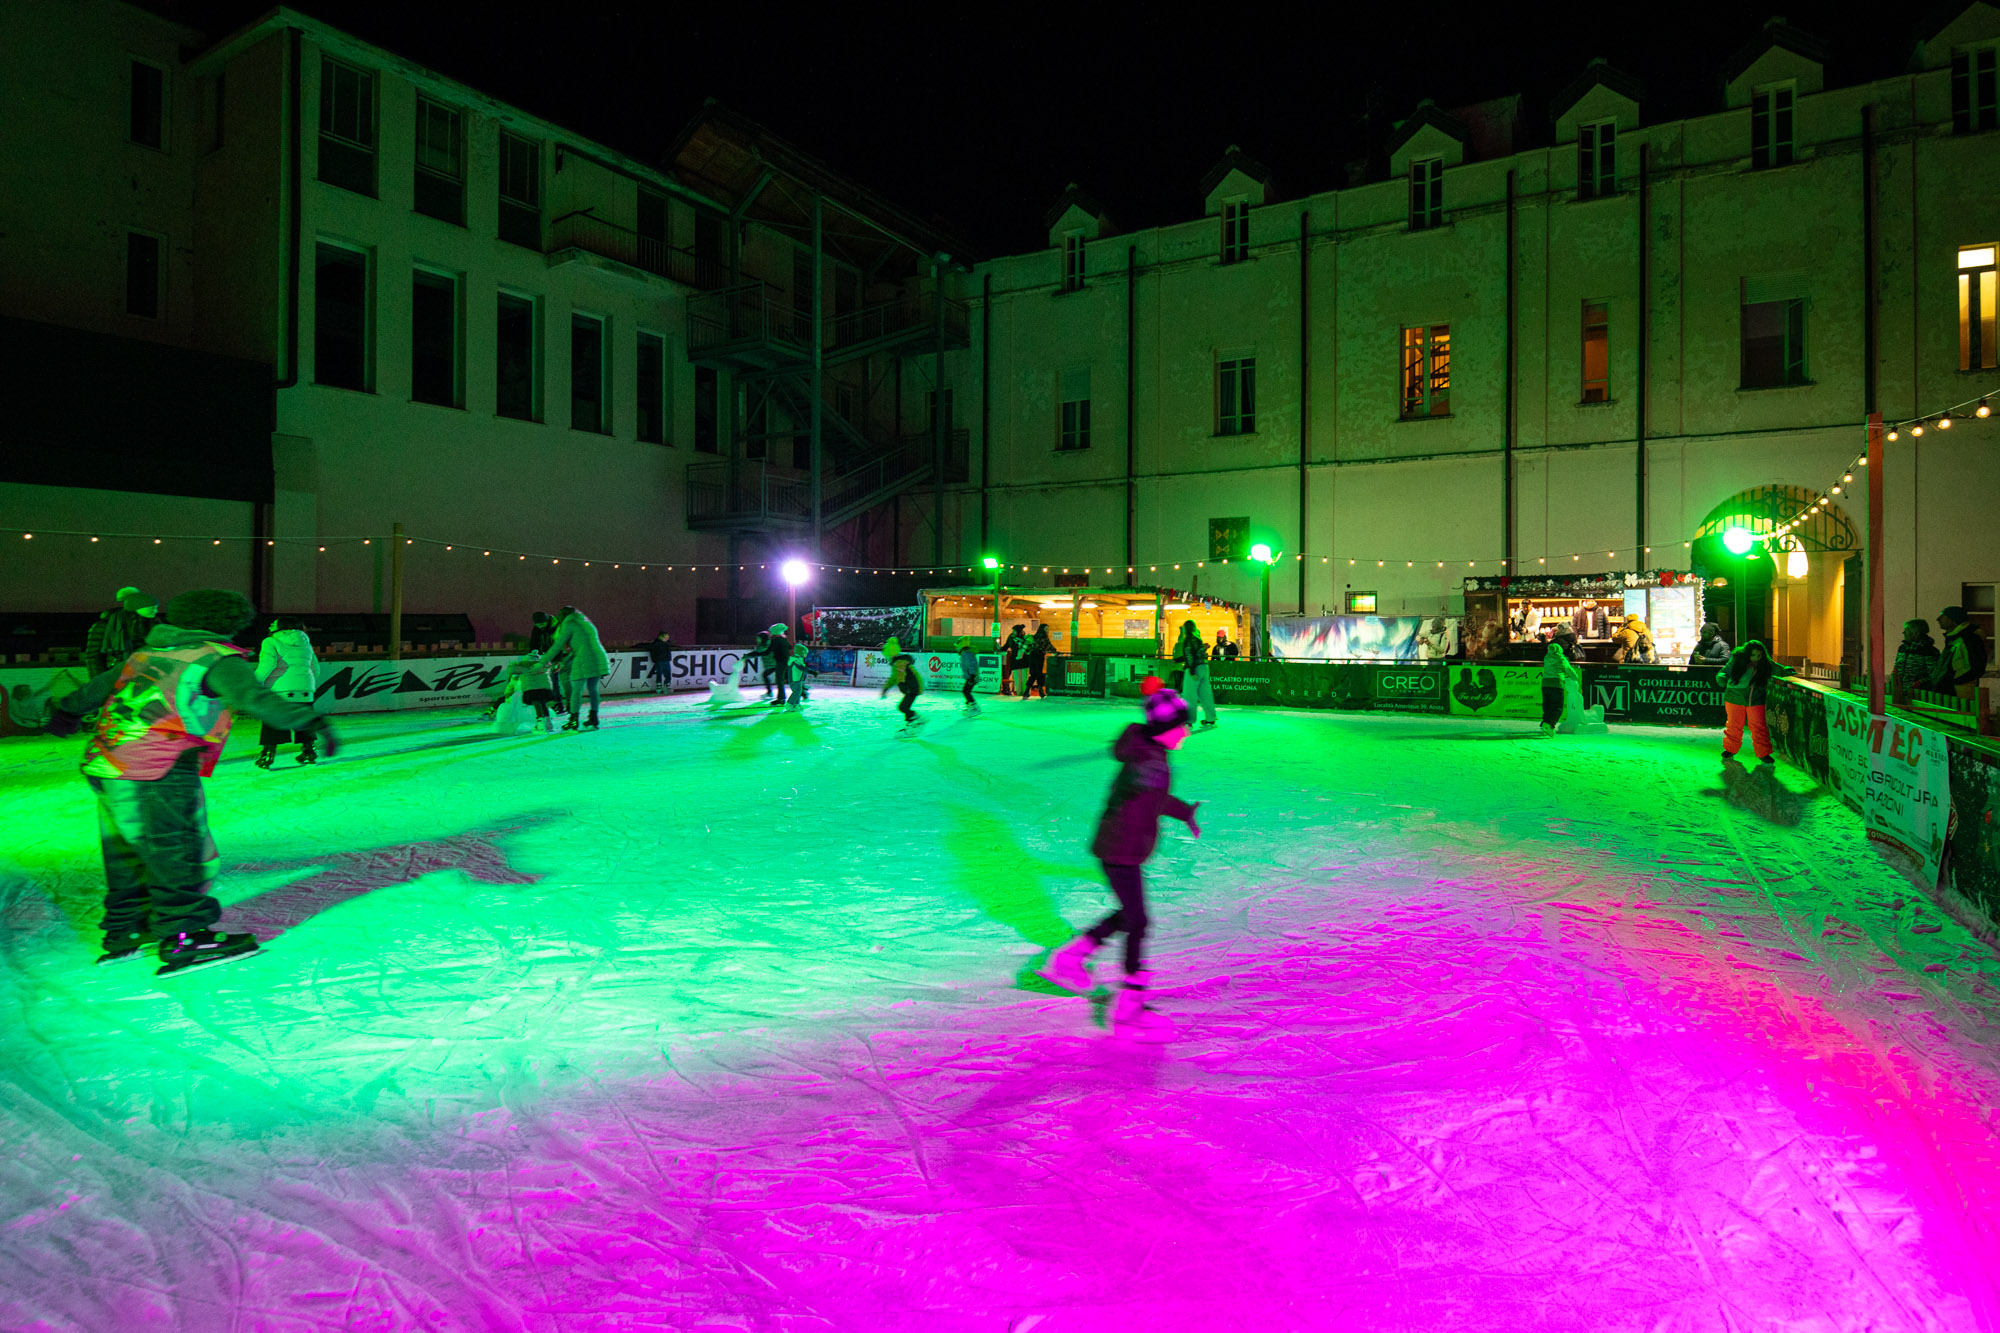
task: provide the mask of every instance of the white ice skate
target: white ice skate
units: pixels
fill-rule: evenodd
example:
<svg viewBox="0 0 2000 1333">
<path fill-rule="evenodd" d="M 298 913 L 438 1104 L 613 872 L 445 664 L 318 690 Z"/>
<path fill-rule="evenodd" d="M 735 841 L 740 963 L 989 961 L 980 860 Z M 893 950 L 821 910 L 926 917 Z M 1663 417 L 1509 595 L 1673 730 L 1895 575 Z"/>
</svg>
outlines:
<svg viewBox="0 0 2000 1333">
<path fill-rule="evenodd" d="M 1036 975 L 1054 985 L 1073 993 L 1087 993 L 1094 988 L 1095 982 L 1084 963 L 1099 945 L 1086 934 L 1079 934 L 1070 941 L 1054 950 L 1044 965 L 1036 970 Z"/>
<path fill-rule="evenodd" d="M 925 723 L 925 719 L 921 717 L 913 717 L 896 733 L 902 737 L 914 737 Z"/>
<path fill-rule="evenodd" d="M 1128 974 L 1123 985 L 1113 997 L 1107 1017 L 1108 1026 L 1112 1036 L 1139 1042 L 1158 1043 L 1172 1041 L 1176 1035 L 1174 1024 L 1167 1016 L 1149 1007 L 1145 1002 L 1146 992 L 1153 975 L 1149 970 Z"/>
</svg>

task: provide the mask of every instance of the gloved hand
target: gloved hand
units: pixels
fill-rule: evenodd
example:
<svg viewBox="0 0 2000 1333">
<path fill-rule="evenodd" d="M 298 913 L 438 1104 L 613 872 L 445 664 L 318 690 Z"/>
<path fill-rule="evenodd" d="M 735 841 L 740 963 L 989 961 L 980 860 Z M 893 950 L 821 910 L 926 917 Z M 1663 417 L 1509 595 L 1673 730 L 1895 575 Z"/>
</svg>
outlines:
<svg viewBox="0 0 2000 1333">
<path fill-rule="evenodd" d="M 340 747 L 340 742 L 330 723 L 322 718 L 313 730 L 324 755 L 329 758 L 334 756 Z"/>
<path fill-rule="evenodd" d="M 50 716 L 43 729 L 45 734 L 59 738 L 66 738 L 74 735 L 81 730 L 83 720 L 80 715 L 70 713 L 58 707 L 52 710 Z"/>
</svg>

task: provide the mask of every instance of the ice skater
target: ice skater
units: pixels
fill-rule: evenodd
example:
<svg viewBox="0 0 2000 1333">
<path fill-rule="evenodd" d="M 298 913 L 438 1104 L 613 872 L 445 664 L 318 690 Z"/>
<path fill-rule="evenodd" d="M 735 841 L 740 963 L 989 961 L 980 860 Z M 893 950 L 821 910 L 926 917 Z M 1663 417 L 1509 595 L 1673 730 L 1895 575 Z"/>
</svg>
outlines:
<svg viewBox="0 0 2000 1333">
<path fill-rule="evenodd" d="M 758 631 L 751 651 L 746 657 L 746 662 L 754 665 L 759 672 L 764 686 L 764 699 L 768 701 L 772 697 L 773 674 L 770 662 L 770 631 Z"/>
<path fill-rule="evenodd" d="M 809 676 L 807 651 L 801 646 L 795 645 L 789 658 L 787 668 L 791 689 L 790 699 L 786 706 L 787 711 L 800 712 L 804 704 L 809 702 L 808 680 Z"/>
<path fill-rule="evenodd" d="M 1195 622 L 1190 619 L 1183 622 L 1175 652 L 1175 660 L 1184 670 L 1183 684 L 1191 707 L 1200 707 L 1203 715 L 1201 725 L 1203 729 L 1215 728 L 1218 720 L 1210 677 L 1208 649 Z"/>
<path fill-rule="evenodd" d="M 288 702 L 312 704 L 315 697 L 318 660 L 302 621 L 295 616 L 275 617 L 258 654 L 256 673 L 261 683 Z M 295 733 L 266 722 L 262 724 L 259 754 L 255 762 L 260 769 L 271 769 L 279 746 L 297 741 L 301 746 L 297 761 L 301 765 L 311 765 L 317 762 L 316 732 L 311 730 Z"/>
<path fill-rule="evenodd" d="M 248 624 L 254 610 L 247 598 L 231 590 L 198 590 L 174 597 L 140 648 L 58 703 L 47 728 L 53 735 L 75 735 L 87 713 L 100 711 L 80 768 L 96 796 L 106 887 L 99 964 L 130 959 L 152 946 L 162 976 L 246 956 L 259 948 L 254 935 L 215 931 L 222 909 L 212 892 L 219 855 L 208 829 L 203 783 L 222 754 L 234 714 L 239 711 L 285 731 L 313 736 L 331 757 L 336 749 L 334 733 L 309 702 L 287 701 L 265 688 L 231 637 Z"/>
<path fill-rule="evenodd" d="M 955 641 L 961 667 L 964 708 L 969 715 L 977 716 L 981 710 L 974 696 L 976 687 L 981 680 L 979 659 L 974 640 L 968 636 L 961 636 Z"/>
<path fill-rule="evenodd" d="M 1174 1037 L 1173 1022 L 1144 1003 L 1154 974 L 1144 966 L 1144 947 L 1150 923 L 1141 870 L 1156 848 L 1162 815 L 1184 820 L 1194 838 L 1201 836 L 1196 816 L 1200 802 L 1190 804 L 1171 795 L 1169 753 L 1188 738 L 1191 712 L 1187 702 L 1150 675 L 1142 683 L 1145 721 L 1128 725 L 1113 744 L 1113 756 L 1120 761 L 1091 847 L 1119 904 L 1112 913 L 1053 952 L 1037 975 L 1073 993 L 1088 993 L 1095 985 L 1085 961 L 1107 938 L 1124 931 L 1124 982 L 1111 1001 L 1108 1018 L 1112 1034 L 1143 1041 L 1168 1041 Z"/>
<path fill-rule="evenodd" d="M 1755 758 L 1766 763 L 1771 761 L 1773 751 L 1766 718 L 1769 682 L 1774 677 L 1794 674 L 1791 669 L 1775 662 L 1762 642 L 1752 638 L 1734 651 L 1722 671 L 1723 695 L 1726 719 L 1722 754 L 1725 762 L 1735 760 L 1741 745 L 1746 724 L 1750 732 Z"/>
<path fill-rule="evenodd" d="M 914 657 L 903 650 L 897 638 L 891 637 L 883 644 L 882 655 L 891 668 L 890 679 L 884 684 L 878 697 L 884 697 L 892 687 L 900 689 L 902 696 L 897 706 L 906 721 L 898 734 L 906 737 L 915 735 L 925 721 L 915 714 L 915 702 L 924 690 L 922 674 L 917 670 Z"/>
<path fill-rule="evenodd" d="M 1571 690 L 1580 691 L 1581 671 L 1571 660 L 1560 643 L 1552 639 L 1547 643 L 1541 669 L 1542 715 L 1540 733 L 1543 738 L 1552 738 L 1564 714 L 1567 695 Z"/>
<path fill-rule="evenodd" d="M 790 663 L 794 649 L 786 625 L 772 624 L 767 633 L 766 649 L 768 666 L 763 674 L 767 684 L 775 687 L 774 707 L 783 708 L 787 702 L 787 692 L 791 677 Z"/>
<path fill-rule="evenodd" d="M 1022 695 L 1023 700 L 1033 697 L 1035 689 L 1039 686 L 1043 698 L 1047 700 L 1046 672 L 1048 659 L 1056 653 L 1047 625 L 1040 625 L 1026 653 L 1028 679 Z"/>
<path fill-rule="evenodd" d="M 518 659 L 508 667 L 511 691 L 518 693 L 519 702 L 533 707 L 538 728 L 545 734 L 553 734 L 554 728 L 551 706 L 556 697 L 551 676 L 537 655 L 530 653 Z"/>
<path fill-rule="evenodd" d="M 568 719 L 562 730 L 598 730 L 602 678 L 610 671 L 610 662 L 594 622 L 574 606 L 565 606 L 557 613 L 555 633 L 549 648 L 537 659 L 560 671 L 567 688 Z M 588 718 L 583 717 L 583 702 L 587 695 L 589 703 Z"/>
</svg>

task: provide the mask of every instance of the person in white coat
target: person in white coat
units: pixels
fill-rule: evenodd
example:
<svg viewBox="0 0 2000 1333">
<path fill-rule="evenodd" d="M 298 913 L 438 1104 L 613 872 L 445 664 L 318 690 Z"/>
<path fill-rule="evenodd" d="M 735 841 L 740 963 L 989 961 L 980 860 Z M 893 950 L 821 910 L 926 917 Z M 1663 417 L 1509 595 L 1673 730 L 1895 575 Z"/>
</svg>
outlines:
<svg viewBox="0 0 2000 1333">
<path fill-rule="evenodd" d="M 309 703 L 315 698 L 318 660 L 302 622 L 297 617 L 283 616 L 274 619 L 259 652 L 255 675 L 264 686 L 287 701 Z M 298 740 L 301 746 L 298 761 L 302 766 L 317 763 L 317 754 L 314 732 L 293 732 L 277 728 L 267 722 L 262 724 L 260 752 L 255 762 L 259 768 L 270 769 L 279 746 Z"/>
</svg>

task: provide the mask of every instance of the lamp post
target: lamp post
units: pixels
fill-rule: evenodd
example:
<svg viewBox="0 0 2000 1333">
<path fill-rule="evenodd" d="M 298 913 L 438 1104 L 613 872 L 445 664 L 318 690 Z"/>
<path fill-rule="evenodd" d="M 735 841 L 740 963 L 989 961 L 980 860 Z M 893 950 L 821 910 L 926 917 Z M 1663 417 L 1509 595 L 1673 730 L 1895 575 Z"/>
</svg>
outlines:
<svg viewBox="0 0 2000 1333">
<path fill-rule="evenodd" d="M 800 585 L 808 580 L 810 572 L 808 566 L 801 560 L 795 558 L 784 561 L 781 567 L 781 573 L 788 587 L 788 629 L 796 635 L 798 622 L 796 608 L 797 590 Z"/>
<path fill-rule="evenodd" d="M 1002 563 L 996 556 L 988 555 L 982 558 L 982 566 L 991 573 L 993 578 L 993 633 L 996 645 L 1000 638 L 1001 604 L 1001 591 L 1004 568 Z"/>
<path fill-rule="evenodd" d="M 1747 566 L 1755 539 L 1749 530 L 1741 526 L 1731 526 L 1723 532 L 1722 541 L 1725 548 L 1738 558 L 1733 591 L 1733 609 L 1734 613 L 1733 642 L 1739 647 L 1747 641 Z"/>
<path fill-rule="evenodd" d="M 1261 542 L 1253 545 L 1250 550 L 1250 558 L 1261 565 L 1260 584 L 1259 649 L 1258 654 L 1260 659 L 1268 659 L 1270 653 L 1269 618 L 1270 584 L 1271 569 L 1279 554 L 1270 544 Z"/>
</svg>

